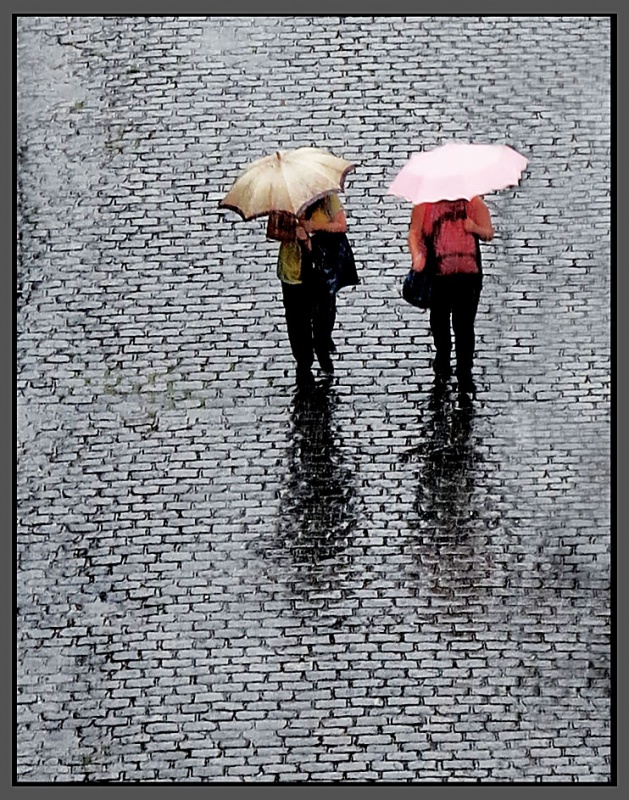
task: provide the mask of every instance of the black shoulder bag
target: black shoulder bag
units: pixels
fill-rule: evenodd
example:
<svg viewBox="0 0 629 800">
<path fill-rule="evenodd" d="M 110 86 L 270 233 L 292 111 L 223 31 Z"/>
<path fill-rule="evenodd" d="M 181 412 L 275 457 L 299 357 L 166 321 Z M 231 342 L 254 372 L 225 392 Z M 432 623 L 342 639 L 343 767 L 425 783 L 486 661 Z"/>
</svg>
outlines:
<svg viewBox="0 0 629 800">
<path fill-rule="evenodd" d="M 402 295 L 405 300 L 412 305 L 419 308 L 426 309 L 431 308 L 434 278 L 437 273 L 436 260 L 431 238 L 425 238 L 426 254 L 426 264 L 421 272 L 411 269 L 406 276 L 403 283 L 402 291 Z"/>
</svg>

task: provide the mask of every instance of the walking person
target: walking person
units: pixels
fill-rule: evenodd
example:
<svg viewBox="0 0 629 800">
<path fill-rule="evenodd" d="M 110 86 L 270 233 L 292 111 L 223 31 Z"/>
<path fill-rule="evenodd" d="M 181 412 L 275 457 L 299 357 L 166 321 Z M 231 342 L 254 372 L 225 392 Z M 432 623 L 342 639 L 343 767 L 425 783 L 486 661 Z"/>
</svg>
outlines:
<svg viewBox="0 0 629 800">
<path fill-rule="evenodd" d="M 279 212 L 270 214 L 267 229 L 267 237 L 281 240 L 278 256 L 277 274 L 282 284 L 282 295 L 288 336 L 293 356 L 296 362 L 296 379 L 298 386 L 311 385 L 314 379 L 311 370 L 315 356 L 324 375 L 331 376 L 334 371 L 331 355 L 335 350 L 332 334 L 336 318 L 336 294 L 341 287 L 358 283 L 353 254 L 346 235 L 347 223 L 345 212 L 336 193 L 330 192 L 309 205 L 299 217 Z"/>
<path fill-rule="evenodd" d="M 322 371 L 329 376 L 335 372 L 331 356 L 335 350 L 332 334 L 336 316 L 336 295 L 340 288 L 359 283 L 352 249 L 347 237 L 347 220 L 337 192 L 343 191 L 346 177 L 355 168 L 352 163 L 333 154 L 324 148 L 302 147 L 278 152 L 252 161 L 239 175 L 228 192 L 219 202 L 219 207 L 233 210 L 246 221 L 268 214 L 267 237 L 281 241 L 278 257 L 277 274 L 281 281 L 288 336 L 297 367 L 296 372 L 298 385 L 308 384 L 314 381 L 311 370 L 315 354 Z"/>
<path fill-rule="evenodd" d="M 473 362 L 475 347 L 474 324 L 482 286 L 482 267 L 479 240 L 491 242 L 494 232 L 488 208 L 479 195 L 469 200 L 443 200 L 415 205 L 412 212 L 408 241 L 412 262 L 412 269 L 421 272 L 431 261 L 436 273 L 433 282 L 430 316 L 430 326 L 435 348 L 433 368 L 437 382 L 446 382 L 451 374 L 452 330 L 456 360 L 456 374 L 459 392 L 473 395 L 476 390 L 473 378 Z"/>
<path fill-rule="evenodd" d="M 408 243 L 412 259 L 412 269 L 418 272 L 428 269 L 429 281 L 405 280 L 404 289 L 417 283 L 424 289 L 432 289 L 408 301 L 423 308 L 430 307 L 430 325 L 435 347 L 433 366 L 438 383 L 448 379 L 451 372 L 452 330 L 454 334 L 458 388 L 461 393 L 474 394 L 473 365 L 475 342 L 474 323 L 482 286 L 482 271 L 479 241 L 491 241 L 494 233 L 489 211 L 482 198 L 487 193 L 517 185 L 529 160 L 506 144 L 469 143 L 453 140 L 433 148 L 413 154 L 401 168 L 388 188 L 387 193 L 404 198 L 413 204 Z"/>
</svg>

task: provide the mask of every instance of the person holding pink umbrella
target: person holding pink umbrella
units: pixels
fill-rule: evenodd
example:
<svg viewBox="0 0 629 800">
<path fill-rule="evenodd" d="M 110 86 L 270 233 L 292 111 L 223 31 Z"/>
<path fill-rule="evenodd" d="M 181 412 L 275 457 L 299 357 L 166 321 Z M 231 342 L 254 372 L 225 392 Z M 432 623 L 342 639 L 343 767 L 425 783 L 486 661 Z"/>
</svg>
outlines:
<svg viewBox="0 0 629 800">
<path fill-rule="evenodd" d="M 472 376 L 472 371 L 475 342 L 474 324 L 482 286 L 482 270 L 479 240 L 491 241 L 494 232 L 488 208 L 480 197 L 476 196 L 470 200 L 440 201 L 436 203 L 422 203 L 413 207 L 408 242 L 414 271 L 423 271 L 429 257 L 434 260 L 437 270 L 433 281 L 430 314 L 430 325 L 436 352 L 432 365 L 437 381 L 447 381 L 451 373 L 450 361 L 452 348 L 451 325 L 454 333 L 456 358 L 456 372 L 459 392 L 474 393 L 476 388 Z"/>
<path fill-rule="evenodd" d="M 430 298 L 430 325 L 435 348 L 435 356 L 432 364 L 437 382 L 446 382 L 451 375 L 452 329 L 456 358 L 456 373 L 459 393 L 475 394 L 476 388 L 473 378 L 473 362 L 475 347 L 474 325 L 482 286 L 482 267 L 479 241 L 492 241 L 494 230 L 489 211 L 482 197 L 485 193 L 516 185 L 527 163 L 527 158 L 505 145 L 450 142 L 434 149 L 416 154 L 405 164 L 389 187 L 388 193 L 402 197 L 414 203 L 408 239 L 413 271 L 432 274 Z"/>
</svg>

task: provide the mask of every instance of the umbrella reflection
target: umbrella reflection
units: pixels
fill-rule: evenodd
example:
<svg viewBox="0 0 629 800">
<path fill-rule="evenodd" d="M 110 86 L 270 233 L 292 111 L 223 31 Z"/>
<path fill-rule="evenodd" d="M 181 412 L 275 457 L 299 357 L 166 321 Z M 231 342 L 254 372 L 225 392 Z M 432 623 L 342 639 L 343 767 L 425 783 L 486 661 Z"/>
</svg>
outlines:
<svg viewBox="0 0 629 800">
<path fill-rule="evenodd" d="M 336 395 L 326 380 L 296 394 L 291 415 L 292 434 L 288 457 L 289 473 L 282 493 L 278 533 L 283 548 L 289 552 L 295 562 L 315 565 L 338 554 L 348 544 L 348 537 L 355 525 L 353 473 L 343 461 L 337 443 L 337 434 L 333 421 Z"/>
<path fill-rule="evenodd" d="M 477 502 L 476 491 L 482 460 L 473 431 L 474 421 L 474 405 L 468 398 L 451 396 L 449 390 L 435 387 L 420 423 L 420 443 L 402 455 L 402 460 L 418 459 L 418 468 L 415 474 L 416 492 L 409 523 L 414 532 L 414 550 L 419 562 L 416 566 L 421 576 L 430 575 L 432 591 L 451 598 L 471 591 L 476 593 L 482 577 L 487 575 L 490 558 L 477 534 L 477 523 L 482 523 Z"/>
</svg>

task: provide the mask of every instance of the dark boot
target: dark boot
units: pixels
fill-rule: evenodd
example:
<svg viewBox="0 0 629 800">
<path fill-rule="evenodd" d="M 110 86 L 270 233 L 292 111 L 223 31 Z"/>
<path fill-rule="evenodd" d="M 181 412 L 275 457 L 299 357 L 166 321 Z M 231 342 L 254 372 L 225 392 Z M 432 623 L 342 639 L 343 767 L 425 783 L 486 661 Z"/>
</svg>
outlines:
<svg viewBox="0 0 629 800">
<path fill-rule="evenodd" d="M 334 366 L 329 353 L 322 353 L 317 355 L 318 361 L 321 369 L 325 374 L 332 375 L 334 372 Z"/>
<path fill-rule="evenodd" d="M 314 378 L 309 365 L 298 365 L 296 371 L 296 383 L 299 388 L 307 388 L 314 385 Z"/>
<path fill-rule="evenodd" d="M 457 384 L 459 393 L 475 396 L 476 392 L 476 386 L 472 377 L 471 372 L 466 372 L 461 374 L 457 374 Z"/>
<path fill-rule="evenodd" d="M 447 381 L 451 375 L 451 369 L 449 353 L 445 355 L 438 353 L 433 362 L 433 369 L 436 379 Z"/>
</svg>

